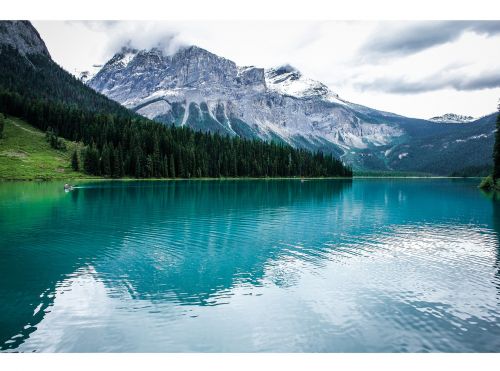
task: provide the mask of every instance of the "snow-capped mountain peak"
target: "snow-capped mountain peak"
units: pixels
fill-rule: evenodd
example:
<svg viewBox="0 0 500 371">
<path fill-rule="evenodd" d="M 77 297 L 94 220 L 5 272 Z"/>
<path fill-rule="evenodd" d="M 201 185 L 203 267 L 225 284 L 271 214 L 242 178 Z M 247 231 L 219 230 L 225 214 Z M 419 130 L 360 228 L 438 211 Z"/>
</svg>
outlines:
<svg viewBox="0 0 500 371">
<path fill-rule="evenodd" d="M 303 76 L 302 73 L 290 65 L 284 65 L 274 68 L 270 68 L 265 71 L 265 75 L 266 83 L 269 88 L 281 94 L 299 98 L 321 97 L 325 98 L 330 95 L 334 97 L 338 98 L 338 95 L 332 93 L 328 87 L 321 82 L 310 79 Z"/>
<path fill-rule="evenodd" d="M 476 120 L 477 119 L 471 116 L 461 115 L 452 113 L 448 113 L 441 116 L 438 116 L 430 118 L 429 120 L 433 122 L 442 123 L 466 123 L 471 122 Z"/>
<path fill-rule="evenodd" d="M 131 48 L 127 47 L 122 47 L 122 49 L 111 58 L 105 65 L 105 67 L 113 66 L 118 67 L 123 67 L 121 68 L 128 66 L 128 65 L 132 59 L 133 60 L 138 53 L 139 51 L 136 49 Z"/>
</svg>

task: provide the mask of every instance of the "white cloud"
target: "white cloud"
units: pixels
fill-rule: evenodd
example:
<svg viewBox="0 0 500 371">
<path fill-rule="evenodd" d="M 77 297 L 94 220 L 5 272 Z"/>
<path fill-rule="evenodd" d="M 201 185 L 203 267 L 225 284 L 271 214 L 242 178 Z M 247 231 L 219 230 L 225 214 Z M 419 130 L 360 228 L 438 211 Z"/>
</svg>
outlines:
<svg viewBox="0 0 500 371">
<path fill-rule="evenodd" d="M 410 116 L 426 118 L 448 112 L 478 116 L 494 111 L 500 94 L 500 89 L 493 78 L 500 76 L 500 69 L 496 61 L 500 60 L 500 22 L 423 22 L 323 21 L 222 21 L 102 22 L 98 21 L 82 22 L 37 21 L 33 23 L 44 39 L 54 59 L 70 72 L 85 70 L 93 64 L 103 64 L 125 43 L 138 48 L 148 48 L 159 45 L 171 54 L 180 46 L 194 44 L 234 61 L 240 65 L 254 65 L 268 67 L 289 63 L 302 71 L 305 75 L 323 82 L 345 99 L 372 107 Z"/>
</svg>

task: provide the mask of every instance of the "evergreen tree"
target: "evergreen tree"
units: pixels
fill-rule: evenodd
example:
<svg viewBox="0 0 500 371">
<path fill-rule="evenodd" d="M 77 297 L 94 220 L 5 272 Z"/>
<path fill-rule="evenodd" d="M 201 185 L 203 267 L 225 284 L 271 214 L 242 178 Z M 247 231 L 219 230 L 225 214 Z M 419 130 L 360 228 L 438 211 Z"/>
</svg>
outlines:
<svg viewBox="0 0 500 371">
<path fill-rule="evenodd" d="M 71 161 L 72 169 L 75 171 L 79 171 L 79 162 L 77 150 L 75 149 L 72 155 Z"/>
<path fill-rule="evenodd" d="M 136 179 L 137 178 L 141 178 L 142 176 L 142 171 L 141 162 L 139 157 L 136 157 L 135 162 L 135 171 L 134 171 Z"/>
<path fill-rule="evenodd" d="M 119 157 L 118 150 L 116 149 L 112 151 L 112 155 L 111 158 L 113 159 L 112 163 L 111 167 L 112 166 L 111 176 L 114 178 L 120 178 L 121 174 L 120 176 L 121 172 L 120 169 L 122 161 L 121 160 Z"/>
<path fill-rule="evenodd" d="M 83 160 L 84 165 L 83 167 L 84 171 L 88 174 L 94 175 L 98 175 L 99 171 L 98 170 L 99 164 L 98 153 L 93 144 L 92 142 L 89 147 L 88 146 L 84 152 L 84 162 Z"/>
<path fill-rule="evenodd" d="M 113 165 L 113 177 L 118 178 L 120 178 L 124 176 L 124 166 L 123 155 L 122 150 L 120 145 L 115 151 L 115 161 Z"/>
<path fill-rule="evenodd" d="M 169 163 L 170 166 L 169 175 L 171 178 L 175 178 L 176 176 L 175 166 L 175 162 L 174 159 L 173 154 L 170 154 L 170 158 Z"/>
<path fill-rule="evenodd" d="M 161 176 L 167 178 L 168 178 L 169 174 L 168 165 L 168 161 L 166 156 L 164 156 L 162 162 L 162 169 Z"/>
<path fill-rule="evenodd" d="M 49 143 L 52 148 L 65 151 L 66 150 L 66 146 L 63 140 L 60 139 L 55 131 L 50 127 L 49 127 L 46 132 L 46 139 Z"/>
<path fill-rule="evenodd" d="M 145 165 L 144 174 L 146 178 L 153 177 L 154 175 L 154 166 L 153 159 L 151 155 L 148 155 L 146 158 Z"/>
<path fill-rule="evenodd" d="M 111 175 L 111 160 L 110 151 L 109 147 L 106 145 L 102 148 L 100 159 L 101 157 L 101 173 L 102 175 L 107 176 Z"/>
<path fill-rule="evenodd" d="M 157 133 L 155 133 L 153 137 L 153 154 L 151 159 L 152 163 L 151 176 L 157 177 L 161 177 L 161 170 L 162 168 L 161 159 L 159 147 L 159 142 Z"/>
<path fill-rule="evenodd" d="M 5 117 L 1 112 L 0 114 L 0 138 L 4 137 L 3 136 L 3 134 L 5 123 Z"/>
</svg>

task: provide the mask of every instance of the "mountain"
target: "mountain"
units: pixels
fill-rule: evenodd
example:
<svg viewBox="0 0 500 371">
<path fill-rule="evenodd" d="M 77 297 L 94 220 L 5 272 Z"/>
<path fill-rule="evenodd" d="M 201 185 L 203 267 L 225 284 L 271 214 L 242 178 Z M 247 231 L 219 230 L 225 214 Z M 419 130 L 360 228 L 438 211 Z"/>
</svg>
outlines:
<svg viewBox="0 0 500 371">
<path fill-rule="evenodd" d="M 44 42 L 34 27 L 27 21 L 0 21 L 0 92 L 17 94 L 18 99 L 46 101 L 77 107 L 86 111 L 134 117 L 135 114 L 116 102 L 90 88 L 78 80 L 59 66 L 52 60 Z M 13 105 L 4 109 L 17 109 Z"/>
<path fill-rule="evenodd" d="M 476 120 L 477 119 L 471 116 L 460 115 L 452 113 L 448 113 L 441 116 L 436 116 L 429 119 L 431 121 L 439 123 L 468 123 Z"/>
<path fill-rule="evenodd" d="M 353 148 L 359 149 L 386 144 L 403 134 L 397 127 L 383 123 L 374 123 L 365 119 L 364 114 L 357 111 L 371 112 L 367 108 L 356 106 L 342 100 L 322 83 L 306 78 L 290 65 L 268 70 L 252 66 L 240 67 L 233 62 L 195 46 L 181 49 L 172 56 L 165 55 L 158 49 L 145 50 L 123 49 L 112 58 L 89 82 L 89 86 L 143 115 L 161 122 L 242 137 L 281 141 L 295 146 L 310 149 L 320 149 L 340 155 Z M 376 112 L 382 117 L 388 114 Z"/>
<path fill-rule="evenodd" d="M 0 45 L 9 46 L 17 49 L 21 55 L 32 54 L 40 54 L 50 58 L 49 52 L 39 34 L 29 21 L 2 21 L 0 24 Z"/>
<path fill-rule="evenodd" d="M 75 170 L 82 167 L 86 174 L 110 177 L 130 176 L 139 178 L 160 177 L 184 178 L 199 177 L 221 177 L 336 176 L 351 177 L 353 172 L 332 155 L 311 152 L 285 145 L 257 140 L 244 140 L 236 136 L 206 135 L 187 128 L 175 128 L 145 118 L 92 89 L 54 63 L 35 29 L 28 22 L 0 21 L 3 36 L 0 40 L 0 113 L 20 118 L 39 129 L 50 134 L 56 149 L 65 150 L 58 147 L 59 137 L 80 143 L 83 150 L 72 155 Z M 154 61 L 154 54 L 144 56 Z"/>
<path fill-rule="evenodd" d="M 356 169 L 384 171 L 415 171 L 445 175 L 459 171 L 466 165 L 491 165 L 491 144 L 495 121 L 488 117 L 476 126 L 479 120 L 452 127 L 444 119 L 421 120 L 381 111 L 346 101 L 319 81 L 308 78 L 295 68 L 289 65 L 266 69 L 253 66 L 239 66 L 233 62 L 196 46 L 188 46 L 180 49 L 172 55 L 167 55 L 158 48 L 143 50 L 124 48 L 114 55 L 88 83 L 91 87 L 143 116 L 164 123 L 233 136 L 283 142 L 296 147 L 332 153 Z M 473 147 L 477 149 L 472 160 L 464 155 Z"/>
</svg>

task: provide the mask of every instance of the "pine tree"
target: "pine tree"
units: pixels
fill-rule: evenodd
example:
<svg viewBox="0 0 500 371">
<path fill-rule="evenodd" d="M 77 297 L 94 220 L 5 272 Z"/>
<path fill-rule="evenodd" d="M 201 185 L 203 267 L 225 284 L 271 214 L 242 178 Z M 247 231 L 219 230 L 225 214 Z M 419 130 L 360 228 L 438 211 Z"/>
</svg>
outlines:
<svg viewBox="0 0 500 371">
<path fill-rule="evenodd" d="M 178 168 L 177 175 L 177 176 L 181 178 L 185 178 L 186 176 L 183 160 L 182 156 L 181 154 L 178 158 L 177 165 L 177 170 Z"/>
<path fill-rule="evenodd" d="M 3 136 L 3 134 L 5 123 L 5 117 L 1 112 L 0 114 L 0 138 L 4 137 Z"/>
<path fill-rule="evenodd" d="M 112 175 L 111 174 L 111 162 L 109 146 L 105 145 L 101 153 L 101 173 L 106 176 Z"/>
<path fill-rule="evenodd" d="M 118 173 L 118 177 L 122 177 L 125 175 L 124 166 L 123 152 L 121 146 L 119 146 L 117 152 L 117 159 Z"/>
<path fill-rule="evenodd" d="M 77 150 L 75 149 L 72 155 L 71 161 L 72 169 L 75 171 L 79 171 L 79 162 Z"/>
<path fill-rule="evenodd" d="M 112 174 L 111 174 L 113 178 L 117 178 L 121 177 L 121 171 L 122 161 L 119 155 L 119 152 L 116 148 L 113 152 L 112 159 L 113 157 L 112 168 Z"/>
<path fill-rule="evenodd" d="M 156 132 L 153 138 L 153 155 L 151 161 L 152 159 L 152 172 L 151 176 L 157 177 L 161 177 L 161 168 L 162 170 L 161 158 L 160 154 L 159 145 L 158 134 L 157 136 Z"/>
<path fill-rule="evenodd" d="M 175 164 L 173 154 L 170 155 L 169 166 L 170 166 L 169 175 L 171 178 L 175 178 L 176 177 Z"/>
<path fill-rule="evenodd" d="M 137 178 L 141 178 L 142 176 L 142 171 L 141 162 L 139 157 L 136 157 L 135 162 L 135 177 Z"/>
<path fill-rule="evenodd" d="M 154 164 L 153 159 L 151 155 L 149 155 L 146 157 L 145 168 L 145 177 L 149 178 L 154 176 Z"/>
<path fill-rule="evenodd" d="M 83 168 L 86 173 L 89 174 L 94 175 L 98 175 L 99 173 L 99 169 L 98 171 L 99 164 L 98 153 L 93 144 L 92 142 L 89 147 L 88 146 L 84 152 Z"/>
<path fill-rule="evenodd" d="M 168 163 L 167 157 L 165 156 L 163 157 L 162 166 L 162 177 L 168 178 L 169 174 Z"/>
</svg>

